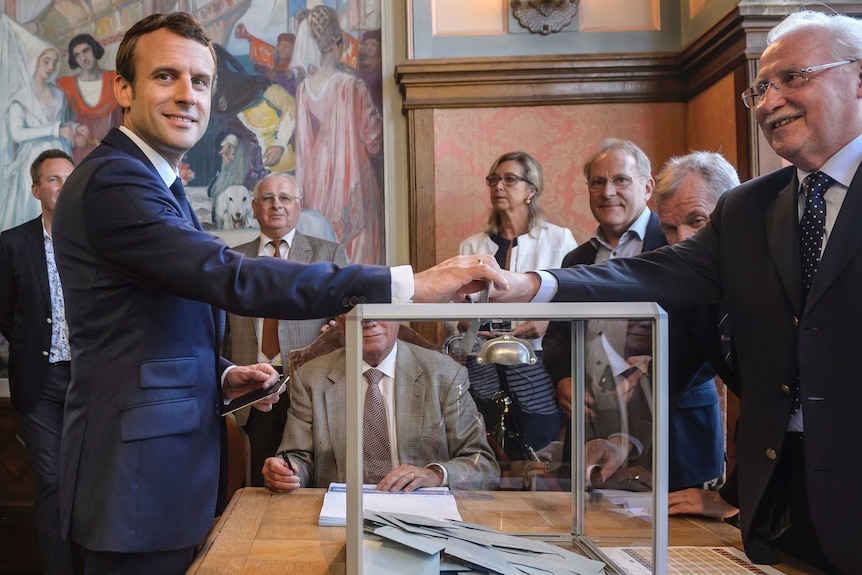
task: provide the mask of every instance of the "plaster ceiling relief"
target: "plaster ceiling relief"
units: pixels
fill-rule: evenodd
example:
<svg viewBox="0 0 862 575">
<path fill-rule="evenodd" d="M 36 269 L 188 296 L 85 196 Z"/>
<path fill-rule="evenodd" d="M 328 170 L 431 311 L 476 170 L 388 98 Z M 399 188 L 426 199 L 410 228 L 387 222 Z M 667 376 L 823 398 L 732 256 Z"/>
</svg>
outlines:
<svg viewBox="0 0 862 575">
<path fill-rule="evenodd" d="M 579 0 L 512 0 L 513 15 L 517 19 L 521 26 L 535 33 L 546 35 L 560 31 L 571 23 L 578 10 Z"/>
</svg>

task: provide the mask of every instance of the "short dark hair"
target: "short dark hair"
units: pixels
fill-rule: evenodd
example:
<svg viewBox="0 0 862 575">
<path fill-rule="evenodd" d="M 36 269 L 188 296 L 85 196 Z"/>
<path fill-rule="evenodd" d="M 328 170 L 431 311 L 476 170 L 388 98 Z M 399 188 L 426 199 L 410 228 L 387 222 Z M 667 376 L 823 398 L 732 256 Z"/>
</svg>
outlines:
<svg viewBox="0 0 862 575">
<path fill-rule="evenodd" d="M 101 59 L 104 55 L 105 51 L 103 46 L 91 35 L 86 33 L 75 36 L 68 44 L 68 62 L 70 69 L 75 69 L 79 67 L 73 54 L 74 47 L 75 47 L 81 44 L 89 44 L 96 60 Z"/>
<path fill-rule="evenodd" d="M 173 33 L 182 37 L 194 40 L 208 48 L 215 64 L 217 65 L 217 57 L 210 37 L 200 22 L 186 12 L 173 12 L 164 14 L 153 14 L 138 21 L 126 32 L 120 44 L 116 58 L 116 73 L 134 86 L 135 68 L 134 53 L 138 39 L 144 35 L 165 28 Z"/>
<path fill-rule="evenodd" d="M 58 149 L 49 149 L 40 153 L 30 166 L 30 173 L 33 185 L 38 185 L 41 175 L 41 167 L 44 162 L 49 159 L 66 159 L 74 165 L 74 160 L 69 154 L 62 150 Z"/>
</svg>

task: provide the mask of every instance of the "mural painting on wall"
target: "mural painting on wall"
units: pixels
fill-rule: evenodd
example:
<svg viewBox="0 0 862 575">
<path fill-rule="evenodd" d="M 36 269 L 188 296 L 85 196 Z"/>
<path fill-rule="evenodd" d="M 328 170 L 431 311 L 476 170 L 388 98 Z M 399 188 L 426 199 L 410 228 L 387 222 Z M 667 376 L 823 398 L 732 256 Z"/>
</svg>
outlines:
<svg viewBox="0 0 862 575">
<path fill-rule="evenodd" d="M 31 195 L 29 165 L 42 150 L 60 147 L 80 162 L 110 129 L 121 124 L 122 114 L 113 97 L 114 59 L 125 29 L 146 14 L 184 9 L 196 16 L 205 26 L 217 47 L 218 65 L 209 126 L 202 140 L 188 152 L 180 170 L 189 197 L 203 227 L 234 245 L 254 234 L 257 224 L 251 212 L 251 190 L 267 173 L 294 173 L 303 195 L 303 209 L 298 226 L 301 231 L 343 243 L 352 262 L 384 264 L 383 141 L 380 0 L 149 0 L 137 3 L 120 0 L 32 0 L 5 5 L 14 13 L 0 12 L 0 114 L 4 115 L 0 141 L 0 232 L 40 216 L 40 203 Z M 0 377 L 5 377 L 5 342 L 0 341 Z"/>
</svg>

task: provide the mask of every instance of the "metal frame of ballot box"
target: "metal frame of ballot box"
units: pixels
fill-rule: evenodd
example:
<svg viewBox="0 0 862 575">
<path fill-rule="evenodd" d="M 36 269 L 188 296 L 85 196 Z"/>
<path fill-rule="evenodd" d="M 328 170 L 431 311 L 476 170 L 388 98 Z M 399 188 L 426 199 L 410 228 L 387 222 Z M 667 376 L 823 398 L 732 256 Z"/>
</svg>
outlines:
<svg viewBox="0 0 862 575">
<path fill-rule="evenodd" d="M 667 516 L 668 420 L 667 382 L 668 376 L 667 313 L 655 303 L 630 303 L 547 303 L 515 304 L 481 303 L 469 305 L 458 303 L 436 304 L 361 304 L 348 313 L 345 330 L 347 389 L 346 440 L 347 462 L 346 551 L 347 573 L 363 575 L 363 558 L 362 443 L 363 439 L 362 406 L 362 321 L 377 320 L 406 322 L 417 321 L 448 321 L 480 318 L 504 318 L 514 320 L 545 320 L 572 321 L 572 341 L 573 409 L 580 410 L 576 421 L 584 421 L 585 379 L 584 365 L 585 349 L 584 321 L 596 319 L 630 319 L 653 320 L 652 394 L 653 404 L 652 574 L 667 573 L 668 520 Z M 585 530 L 585 517 L 588 505 L 584 480 L 584 459 L 581 452 L 585 443 L 584 425 L 572 425 L 572 460 L 571 469 L 572 523 L 571 536 L 563 541 L 558 534 L 528 534 L 532 538 L 570 545 L 589 557 L 606 562 L 608 575 L 626 573 L 607 558 L 588 536 Z"/>
</svg>

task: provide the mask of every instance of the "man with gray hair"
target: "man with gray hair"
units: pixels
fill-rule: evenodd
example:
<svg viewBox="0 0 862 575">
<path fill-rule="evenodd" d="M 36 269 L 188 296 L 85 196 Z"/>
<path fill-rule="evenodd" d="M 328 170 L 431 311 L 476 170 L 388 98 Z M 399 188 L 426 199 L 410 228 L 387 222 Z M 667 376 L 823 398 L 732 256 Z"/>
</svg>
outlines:
<svg viewBox="0 0 862 575">
<path fill-rule="evenodd" d="M 650 406 L 652 383 L 649 365 L 652 354 L 652 327 L 650 322 L 615 320 L 590 320 L 586 327 L 586 454 L 587 480 L 597 487 L 631 489 L 644 489 L 643 485 L 629 480 L 638 476 L 649 485 L 652 466 L 652 410 Z M 712 321 L 712 312 L 704 308 L 671 315 L 670 418 L 669 489 L 674 490 L 703 486 L 721 476 L 724 470 L 724 446 L 719 398 L 714 385 L 713 357 L 719 357 L 717 328 L 718 318 Z M 566 256 L 562 265 L 593 264 L 654 250 L 668 243 L 657 216 L 646 205 L 654 186 L 649 159 L 640 148 L 628 140 L 612 139 L 605 141 L 584 166 L 591 209 L 599 225 L 595 235 Z M 543 360 L 557 388 L 559 404 L 565 413 L 572 414 L 571 354 L 570 333 L 566 322 L 551 322 L 545 337 Z M 571 458 L 567 432 L 562 457 L 564 462 Z M 715 354 L 710 355 L 700 349 L 715 340 Z M 553 450 L 543 449 L 538 454 L 553 457 Z"/>
<path fill-rule="evenodd" d="M 262 232 L 259 237 L 233 249 L 250 257 L 276 257 L 304 263 L 331 262 L 341 266 L 349 264 L 346 252 L 340 244 L 301 233 L 296 229 L 302 208 L 302 196 L 293 175 L 275 173 L 266 176 L 255 185 L 252 210 Z M 280 370 L 285 368 L 289 350 L 307 346 L 319 335 L 323 326 L 327 325 L 327 318 L 304 320 L 281 320 L 265 318 L 254 318 L 228 313 L 223 356 L 236 364 L 271 363 Z M 265 412 L 247 407 L 237 412 L 237 419 L 250 439 L 251 486 L 263 487 L 263 478 L 261 472 L 265 459 L 275 453 L 281 440 L 290 400 L 285 395 L 270 411 Z"/>
<path fill-rule="evenodd" d="M 862 320 L 862 248 L 862 229 L 858 222 L 862 202 L 862 22 L 848 16 L 802 11 L 790 15 L 769 33 L 754 84 L 741 95 L 773 151 L 792 164 L 734 188 L 719 201 L 709 223 L 692 239 L 636 258 L 620 259 L 598 266 L 520 274 L 503 271 L 510 288 L 491 295 L 497 301 L 655 301 L 667 309 L 722 302 L 728 308 L 742 395 L 736 442 L 738 489 L 721 493 L 739 507 L 743 541 L 748 556 L 757 563 L 776 563 L 775 548 L 832 573 L 862 573 L 857 530 L 852 528 L 862 511 L 862 492 L 858 487 L 862 464 L 856 454 L 862 389 L 858 382 L 858 326 Z"/>
</svg>

